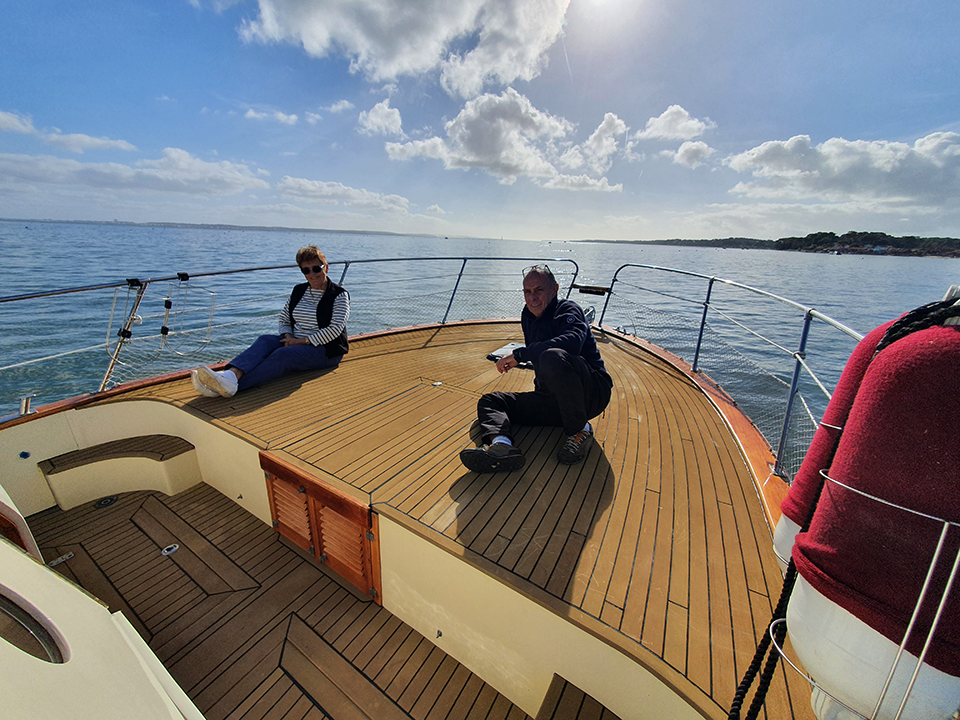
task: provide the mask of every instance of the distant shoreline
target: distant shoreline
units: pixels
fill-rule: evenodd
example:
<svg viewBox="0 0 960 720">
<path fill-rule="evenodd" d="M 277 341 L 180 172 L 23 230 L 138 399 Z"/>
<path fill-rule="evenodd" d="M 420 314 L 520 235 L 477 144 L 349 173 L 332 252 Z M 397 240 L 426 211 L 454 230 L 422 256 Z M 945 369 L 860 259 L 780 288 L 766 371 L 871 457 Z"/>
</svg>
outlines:
<svg viewBox="0 0 960 720">
<path fill-rule="evenodd" d="M 141 223 L 128 221 L 57 220 L 50 219 L 0 218 L 2 222 L 96 225 L 146 227 L 193 229 L 246 230 L 288 232 L 304 232 L 334 234 L 342 234 L 404 236 L 409 234 L 384 231 L 350 230 L 307 228 L 276 226 L 258 226 L 209 223 L 145 222 Z"/>
<path fill-rule="evenodd" d="M 607 239 L 582 239 L 569 242 L 586 243 L 677 246 L 682 247 L 707 247 L 729 249 L 755 249 L 806 252 L 837 255 L 846 254 L 900 256 L 922 256 L 960 258 L 960 238 L 923 238 L 915 236 L 895 237 L 884 233 L 852 231 L 839 236 L 831 232 L 812 233 L 804 237 L 791 237 L 772 240 L 737 237 L 714 239 L 659 239 L 655 240 Z M 404 237 L 412 234 L 386 231 L 243 225 L 215 223 L 198 223 L 109 221 L 0 218 L 4 222 L 96 225 L 192 229 L 239 230 Z M 445 238 L 451 237 L 417 232 L 414 236 Z M 484 239 L 464 236 L 452 236 L 465 239 Z"/>
<path fill-rule="evenodd" d="M 841 255 L 847 254 L 895 256 L 960 258 L 960 239 L 946 238 L 895 237 L 876 232 L 848 232 L 841 236 L 820 232 L 801 237 L 792 237 L 775 240 L 765 240 L 750 238 L 733 238 L 702 240 L 675 239 L 642 241 L 630 240 L 609 240 L 593 239 L 580 242 L 647 244 L 686 247 L 708 247 L 730 249 L 757 249 Z"/>
</svg>

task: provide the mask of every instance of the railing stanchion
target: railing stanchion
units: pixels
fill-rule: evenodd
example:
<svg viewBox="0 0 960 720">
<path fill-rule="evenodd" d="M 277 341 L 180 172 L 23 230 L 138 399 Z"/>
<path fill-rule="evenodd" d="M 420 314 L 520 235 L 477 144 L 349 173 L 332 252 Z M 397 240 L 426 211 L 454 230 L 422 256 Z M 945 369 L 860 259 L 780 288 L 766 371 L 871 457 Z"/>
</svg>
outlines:
<svg viewBox="0 0 960 720">
<path fill-rule="evenodd" d="M 711 277 L 708 282 L 708 287 L 703 305 L 703 310 L 692 366 L 692 370 L 694 373 L 698 372 L 698 362 L 703 339 L 707 315 L 711 298 L 712 288 L 714 284 L 715 278 Z"/>
<path fill-rule="evenodd" d="M 811 324 L 812 317 L 809 309 L 804 315 L 804 324 L 798 349 L 794 356 L 796 359 L 785 412 L 783 426 L 781 431 L 776 454 L 774 473 L 782 477 L 785 477 L 782 461 L 786 446 L 787 436 L 798 387 L 802 366 L 801 360 L 805 357 L 805 349 Z"/>
<path fill-rule="evenodd" d="M 617 281 L 618 269 L 615 273 L 605 297 L 603 306 L 598 323 L 597 322 L 598 327 L 602 327 L 604 318 L 609 302 L 609 301 L 613 294 L 613 287 Z"/>
<path fill-rule="evenodd" d="M 464 258 L 454 287 L 447 307 L 444 315 L 441 324 L 445 324 L 449 315 L 461 280 L 463 276 L 464 270 L 467 263 L 468 259 Z"/>
<path fill-rule="evenodd" d="M 118 361 L 121 350 L 124 344 L 128 342 L 131 335 L 131 329 L 137 318 L 137 313 L 149 282 L 134 279 L 127 282 L 130 287 L 137 286 L 137 294 L 130 312 L 125 321 L 122 329 L 118 332 L 119 338 L 107 369 L 98 390 L 99 393 L 105 390 L 115 367 Z"/>
</svg>

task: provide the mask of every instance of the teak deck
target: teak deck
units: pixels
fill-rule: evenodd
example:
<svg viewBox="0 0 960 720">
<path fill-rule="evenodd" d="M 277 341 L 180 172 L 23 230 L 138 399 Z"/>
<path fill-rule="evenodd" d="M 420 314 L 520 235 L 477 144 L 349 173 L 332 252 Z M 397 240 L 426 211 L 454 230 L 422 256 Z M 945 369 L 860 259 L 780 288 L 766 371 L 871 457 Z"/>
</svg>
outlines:
<svg viewBox="0 0 960 720">
<path fill-rule="evenodd" d="M 521 337 L 518 323 L 493 322 L 446 325 L 355 339 L 338 369 L 289 376 L 229 399 L 197 397 L 187 378 L 151 384 L 99 402 L 149 398 L 176 404 L 283 457 L 315 469 L 441 547 L 455 548 L 466 560 L 632 656 L 684 696 L 707 717 L 723 718 L 783 584 L 758 496 L 741 450 L 715 406 L 687 375 L 625 337 L 597 333 L 601 352 L 614 380 L 613 400 L 595 424 L 596 441 L 584 463 L 566 467 L 555 460 L 562 432 L 554 428 L 523 428 L 516 439 L 528 459 L 523 471 L 477 476 L 460 465 L 457 454 L 468 442 L 477 400 L 484 391 L 531 389 L 533 372 L 519 368 L 500 376 L 486 353 Z M 133 494 L 107 510 L 48 511 L 32 519 L 39 543 L 54 557 L 78 546 L 104 574 L 153 647 L 208 718 L 239 717 L 254 707 L 268 710 L 243 717 L 324 717 L 309 700 L 310 688 L 323 687 L 328 668 L 309 663 L 305 647 L 348 661 L 411 717 L 521 717 L 496 692 L 383 609 L 358 600 L 287 547 L 266 527 L 205 485 L 172 498 Z M 205 590 L 191 573 L 154 557 L 162 532 L 142 529 L 166 512 L 177 513 L 222 560 L 223 569 Z M 810 718 L 808 684 L 781 667 L 767 697 L 767 718 Z M 79 535 L 82 518 L 100 512 L 93 535 Z M 168 597 L 149 597 L 145 578 L 159 579 Z M 218 651 L 203 650 L 205 639 L 221 645 Z M 258 587 L 242 587 L 245 575 Z"/>
</svg>

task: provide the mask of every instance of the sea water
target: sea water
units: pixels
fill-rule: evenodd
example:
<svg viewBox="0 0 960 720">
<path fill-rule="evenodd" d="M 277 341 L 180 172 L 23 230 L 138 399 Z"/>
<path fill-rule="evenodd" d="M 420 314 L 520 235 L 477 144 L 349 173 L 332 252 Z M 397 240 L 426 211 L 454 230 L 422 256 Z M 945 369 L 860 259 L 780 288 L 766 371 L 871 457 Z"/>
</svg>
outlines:
<svg viewBox="0 0 960 720">
<path fill-rule="evenodd" d="M 67 288 L 119 282 L 131 277 L 143 279 L 277 265 L 292 267 L 274 271 L 278 311 L 292 284 L 303 280 L 293 265 L 296 251 L 305 244 L 317 244 L 332 264 L 376 258 L 454 257 L 564 259 L 577 263 L 579 283 L 609 286 L 618 268 L 629 263 L 656 265 L 737 281 L 792 300 L 826 314 L 862 334 L 908 310 L 941 298 L 951 284 L 960 284 L 960 259 L 811 254 L 780 251 L 682 247 L 644 244 L 514 240 L 263 229 L 209 228 L 17 221 L 0 221 L 0 294 L 1 298 Z M 31 357 L 105 343 L 110 306 L 87 307 L 68 296 L 40 308 L 17 302 L 0 302 L 0 368 Z M 75 383 L 78 375 L 97 377 L 105 361 L 102 353 L 86 353 L 92 366 L 78 373 L 76 362 L 29 375 L 29 386 L 0 370 L 0 417 L 16 411 L 20 395 L 35 392 L 37 405 L 97 389 Z M 401 311 L 391 300 L 399 285 L 385 282 L 372 288 L 374 306 Z M 238 295 L 262 291 L 248 275 L 234 275 L 229 282 Z M 830 354 L 837 374 L 853 345 L 837 341 Z M 766 311 L 762 304 L 747 309 L 745 319 L 764 323 Z M 629 268 L 617 276 L 622 288 L 635 282 Z M 91 331 L 90 319 L 100 314 L 102 331 Z M 363 330 L 360 315 L 348 327 L 351 334 Z M 518 274 L 516 303 L 518 315 L 523 302 Z M 678 293 L 688 280 L 680 275 L 674 277 Z M 402 281 L 403 265 L 394 270 Z M 669 284 L 662 295 L 671 296 Z"/>
</svg>

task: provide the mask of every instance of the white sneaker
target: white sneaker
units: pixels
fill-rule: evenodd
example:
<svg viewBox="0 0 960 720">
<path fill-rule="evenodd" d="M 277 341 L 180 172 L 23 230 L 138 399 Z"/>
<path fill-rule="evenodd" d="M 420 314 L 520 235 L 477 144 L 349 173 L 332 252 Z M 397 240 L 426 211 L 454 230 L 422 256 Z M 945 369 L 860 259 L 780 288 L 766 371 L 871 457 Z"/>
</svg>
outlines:
<svg viewBox="0 0 960 720">
<path fill-rule="evenodd" d="M 218 397 L 220 396 L 219 392 L 213 389 L 205 387 L 200 381 L 196 369 L 192 369 L 190 372 L 191 379 L 194 389 L 202 395 L 208 397 Z"/>
<path fill-rule="evenodd" d="M 208 389 L 214 391 L 222 397 L 232 397 L 237 393 L 238 385 L 231 372 L 228 376 L 224 371 L 214 371 L 208 367 L 200 366 L 196 370 L 197 379 L 199 383 Z"/>
</svg>

